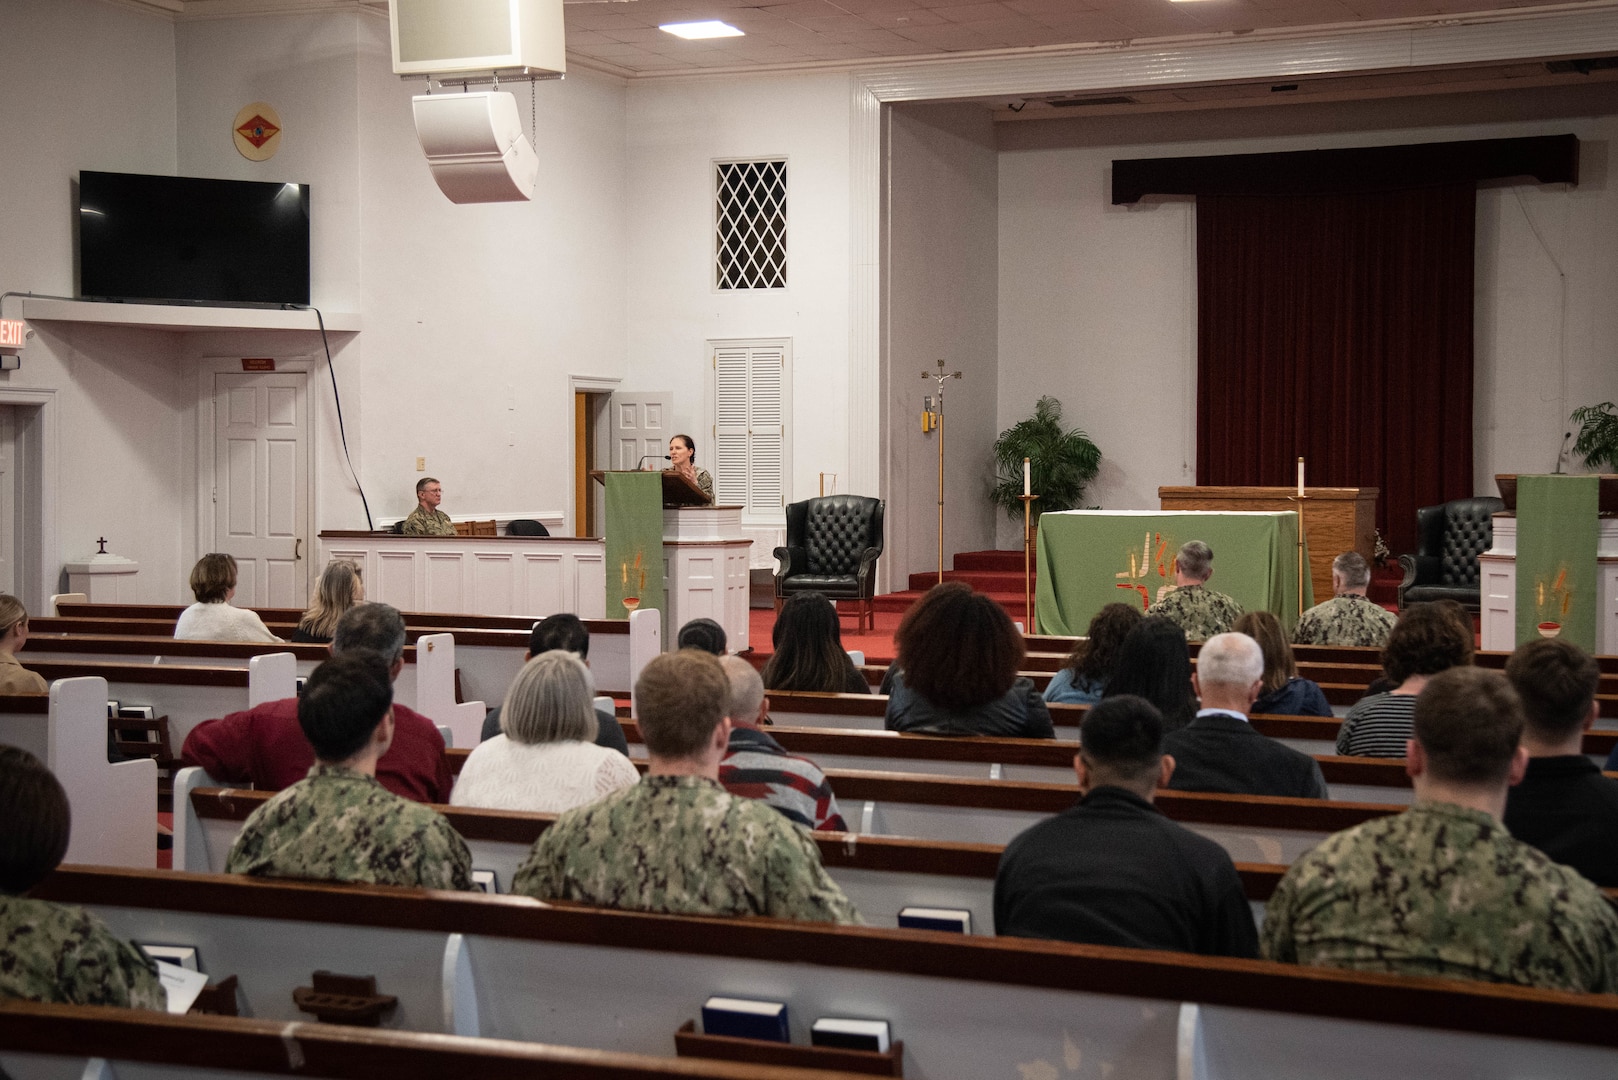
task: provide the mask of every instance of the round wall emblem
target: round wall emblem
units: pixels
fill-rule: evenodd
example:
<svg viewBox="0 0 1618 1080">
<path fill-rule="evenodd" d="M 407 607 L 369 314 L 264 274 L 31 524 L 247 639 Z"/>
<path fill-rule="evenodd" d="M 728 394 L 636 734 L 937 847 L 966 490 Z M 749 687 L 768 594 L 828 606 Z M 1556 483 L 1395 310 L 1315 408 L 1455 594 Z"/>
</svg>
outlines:
<svg viewBox="0 0 1618 1080">
<path fill-rule="evenodd" d="M 254 102 L 242 108 L 236 115 L 233 125 L 233 137 L 236 148 L 243 157 L 255 161 L 269 160 L 277 151 L 280 143 L 281 123 L 275 108 L 264 102 Z"/>
</svg>

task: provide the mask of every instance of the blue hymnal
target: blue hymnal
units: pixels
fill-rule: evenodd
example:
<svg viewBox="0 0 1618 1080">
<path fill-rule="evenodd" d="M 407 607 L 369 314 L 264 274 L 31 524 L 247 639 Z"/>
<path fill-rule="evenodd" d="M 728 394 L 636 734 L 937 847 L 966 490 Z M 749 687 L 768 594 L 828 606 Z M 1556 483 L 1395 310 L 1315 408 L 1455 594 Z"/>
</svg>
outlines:
<svg viewBox="0 0 1618 1080">
<path fill-rule="evenodd" d="M 951 909 L 920 907 L 904 907 L 898 914 L 898 924 L 900 928 L 922 929 L 971 934 L 971 912 L 964 909 Z"/>
<path fill-rule="evenodd" d="M 786 1003 L 715 996 L 708 999 L 702 1008 L 704 1034 L 762 1040 L 786 1043 L 790 1042 Z"/>
</svg>

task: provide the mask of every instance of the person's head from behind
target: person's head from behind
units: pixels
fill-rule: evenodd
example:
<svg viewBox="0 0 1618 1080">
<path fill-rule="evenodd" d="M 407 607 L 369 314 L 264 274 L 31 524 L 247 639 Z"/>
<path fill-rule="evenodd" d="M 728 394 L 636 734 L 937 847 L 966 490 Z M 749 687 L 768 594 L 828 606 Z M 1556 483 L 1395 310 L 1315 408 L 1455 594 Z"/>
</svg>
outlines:
<svg viewBox="0 0 1618 1080">
<path fill-rule="evenodd" d="M 954 711 L 976 708 L 1002 697 L 1013 687 L 1025 650 L 1023 639 L 1006 613 L 995 601 L 960 582 L 948 582 L 934 587 L 905 614 L 895 634 L 896 658 L 906 685 L 935 706 Z"/>
<path fill-rule="evenodd" d="M 1118 656 L 1104 693 L 1104 698 L 1127 694 L 1143 697 L 1157 707 L 1171 730 L 1177 722 L 1182 724 L 1195 712 L 1187 638 L 1182 628 L 1170 620 L 1159 616 L 1148 616 L 1129 632 L 1119 650 Z"/>
<path fill-rule="evenodd" d="M 1406 609 L 1399 617 L 1382 652 L 1383 667 L 1388 679 L 1399 685 L 1417 675 L 1430 676 L 1453 667 L 1472 664 L 1473 640 L 1470 622 L 1463 628 L 1452 612 L 1439 603 L 1421 603 Z"/>
<path fill-rule="evenodd" d="M 1526 727 L 1525 736 L 1543 746 L 1554 746 L 1578 740 L 1586 729 L 1592 726 L 1597 714 L 1595 699 L 1600 679 L 1599 667 L 1595 659 L 1578 646 L 1563 639 L 1537 638 L 1517 648 L 1506 664 L 1505 674 L 1521 700 Z"/>
<path fill-rule="evenodd" d="M 31 889 L 60 864 L 68 849 L 71 827 L 71 813 L 68 799 L 60 782 L 34 755 L 18 747 L 0 745 L 0 820 L 6 824 L 0 830 L 0 894 L 20 895 Z"/>
<path fill-rule="evenodd" d="M 198 560 L 190 574 L 189 584 L 198 603 L 211 603 L 224 602 L 232 596 L 238 579 L 238 569 L 236 561 L 231 555 L 223 553 L 208 553 Z"/>
<path fill-rule="evenodd" d="M 337 622 L 331 646 L 334 655 L 355 651 L 365 651 L 377 654 L 389 665 L 395 678 L 403 664 L 403 652 L 407 638 L 404 620 L 397 609 L 382 603 L 364 603 L 349 609 Z"/>
<path fill-rule="evenodd" d="M 1106 682 L 1110 677 L 1123 642 L 1144 617 L 1136 607 L 1122 603 L 1111 603 L 1104 606 L 1091 620 L 1084 639 L 1077 643 L 1066 663 L 1078 676 L 1094 682 Z"/>
<path fill-rule="evenodd" d="M 1297 667 L 1294 653 L 1278 618 L 1269 611 L 1246 612 L 1234 625 L 1234 631 L 1249 636 L 1259 645 L 1263 657 L 1262 693 L 1273 693 L 1286 685 L 1289 680 L 1297 676 Z"/>
<path fill-rule="evenodd" d="M 1521 701 L 1504 674 L 1465 665 L 1434 674 L 1416 698 L 1413 723 L 1413 738 L 1407 743 L 1407 768 L 1416 785 L 1418 799 L 1431 783 L 1483 791 L 1503 797 L 1507 787 L 1521 779 L 1528 756 L 1519 746 L 1524 724 Z"/>
<path fill-rule="evenodd" d="M 364 589 L 360 568 L 350 560 L 338 559 L 330 562 L 320 575 L 315 588 L 310 607 L 303 621 L 311 631 L 322 636 L 330 636 L 342 614 L 364 601 Z"/>
<path fill-rule="evenodd" d="M 786 600 L 772 630 L 773 653 L 765 668 L 765 681 L 770 688 L 787 690 L 839 692 L 845 689 L 850 662 L 841 642 L 839 621 L 834 604 L 821 592 L 807 591 L 793 594 Z"/>
<path fill-rule="evenodd" d="M 722 626 L 711 618 L 699 618 L 690 621 L 680 628 L 677 637 L 677 648 L 684 649 L 688 648 L 699 649 L 715 656 L 725 656 L 727 645 L 727 636 Z"/>
<path fill-rule="evenodd" d="M 1097 787 L 1112 786 L 1124 788 L 1150 800 L 1155 789 L 1168 783 L 1174 765 L 1173 758 L 1162 754 L 1163 720 L 1160 711 L 1146 699 L 1133 695 L 1118 695 L 1102 701 L 1087 712 L 1082 723 L 1080 735 L 1081 746 L 1075 764 L 1081 790 L 1087 793 Z"/>
<path fill-rule="evenodd" d="M 312 671 L 298 700 L 298 721 L 318 760 L 328 763 L 346 763 L 374 745 L 377 757 L 384 751 L 391 736 L 391 724 L 383 725 L 390 716 L 393 696 L 389 666 L 376 652 L 356 650 L 336 654 Z"/>
<path fill-rule="evenodd" d="M 1212 576 L 1213 553 L 1209 545 L 1201 541 L 1191 540 L 1182 545 L 1177 555 L 1176 562 L 1178 573 L 1188 583 L 1204 583 Z"/>
<path fill-rule="evenodd" d="M 635 685 L 638 723 L 649 755 L 653 760 L 716 765 L 725 752 L 730 726 L 726 723 L 731 691 L 730 682 L 717 656 L 692 648 L 655 656 L 643 669 Z"/>
<path fill-rule="evenodd" d="M 764 715 L 766 699 L 764 683 L 760 674 L 750 663 L 738 656 L 725 656 L 719 659 L 730 686 L 727 713 L 733 726 L 757 727 Z"/>
<path fill-rule="evenodd" d="M 532 627 L 528 648 L 528 658 L 536 657 L 546 652 L 558 649 L 575 654 L 582 660 L 587 660 L 590 640 L 589 632 L 577 615 L 569 613 L 557 613 L 536 622 Z"/>
<path fill-rule="evenodd" d="M 0 593 L 0 651 L 13 652 L 26 640 L 28 625 L 28 614 L 25 607 L 14 595 Z"/>
<path fill-rule="evenodd" d="M 1339 595 L 1364 593 L 1370 582 L 1371 570 L 1365 558 L 1356 551 L 1350 550 L 1341 554 L 1334 559 L 1332 565 L 1332 580 L 1334 594 Z"/>
<path fill-rule="evenodd" d="M 598 721 L 593 707 L 594 686 L 589 670 L 581 659 L 571 652 L 559 649 L 541 653 L 528 661 L 513 681 L 504 700 L 500 716 L 500 729 L 511 740 L 528 745 L 564 741 L 594 742 L 598 731 Z"/>
<path fill-rule="evenodd" d="M 1243 633 L 1230 632 L 1213 636 L 1204 642 L 1198 655 L 1193 684 L 1205 708 L 1222 708 L 1245 713 L 1260 693 L 1264 671 L 1264 660 L 1261 648 L 1254 639 Z"/>
</svg>

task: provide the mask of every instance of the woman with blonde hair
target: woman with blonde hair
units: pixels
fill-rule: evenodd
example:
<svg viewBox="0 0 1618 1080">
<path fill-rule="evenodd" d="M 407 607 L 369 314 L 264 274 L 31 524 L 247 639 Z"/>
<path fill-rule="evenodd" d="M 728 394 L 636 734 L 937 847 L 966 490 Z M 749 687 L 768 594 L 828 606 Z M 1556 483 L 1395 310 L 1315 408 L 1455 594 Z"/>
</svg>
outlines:
<svg viewBox="0 0 1618 1080">
<path fill-rule="evenodd" d="M 594 745 L 598 724 L 593 705 L 594 683 L 584 662 L 569 651 L 551 650 L 530 659 L 509 688 L 500 713 L 501 734 L 479 744 L 468 756 L 451 795 L 451 805 L 555 814 L 591 802 L 639 782 L 639 773 L 627 757 L 615 750 Z"/>
<path fill-rule="evenodd" d="M 189 580 L 196 602 L 184 610 L 177 621 L 174 633 L 176 639 L 236 641 L 277 643 L 283 641 L 270 631 L 255 612 L 231 605 L 238 578 L 236 559 L 226 553 L 210 553 L 203 556 L 193 568 Z"/>
<path fill-rule="evenodd" d="M 361 569 L 352 561 L 334 558 L 321 574 L 312 596 L 310 606 L 304 613 L 289 639 L 294 642 L 313 643 L 328 643 L 332 641 L 336 626 L 342 615 L 365 599 Z"/>
<path fill-rule="evenodd" d="M 1299 677 L 1295 656 L 1277 617 L 1267 610 L 1245 613 L 1235 624 L 1234 630 L 1253 638 L 1260 647 L 1264 663 L 1260 695 L 1251 708 L 1251 713 L 1328 717 L 1334 715 L 1318 683 Z"/>
<path fill-rule="evenodd" d="M 15 596 L 0 593 L 0 693 L 10 694 L 44 692 L 48 689 L 46 681 L 39 675 L 26 669 L 15 659 L 15 655 L 26 643 L 28 635 L 28 612 Z"/>
</svg>

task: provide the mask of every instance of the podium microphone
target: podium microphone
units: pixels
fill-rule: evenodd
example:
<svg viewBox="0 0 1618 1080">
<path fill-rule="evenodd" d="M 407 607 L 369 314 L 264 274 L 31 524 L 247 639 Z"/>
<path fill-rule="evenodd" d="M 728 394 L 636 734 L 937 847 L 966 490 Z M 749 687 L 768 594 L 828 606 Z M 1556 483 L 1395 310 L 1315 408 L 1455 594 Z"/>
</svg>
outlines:
<svg viewBox="0 0 1618 1080">
<path fill-rule="evenodd" d="M 1566 455 L 1568 441 L 1572 436 L 1571 432 L 1564 433 L 1564 439 L 1558 454 L 1556 466 L 1553 474 L 1558 475 L 1562 474 L 1563 470 L 1562 466 Z"/>
<path fill-rule="evenodd" d="M 647 460 L 658 460 L 660 455 L 651 454 L 643 455 L 637 466 L 637 470 L 643 469 L 644 465 Z M 661 460 L 667 461 L 671 459 L 670 455 L 661 455 Z"/>
</svg>

